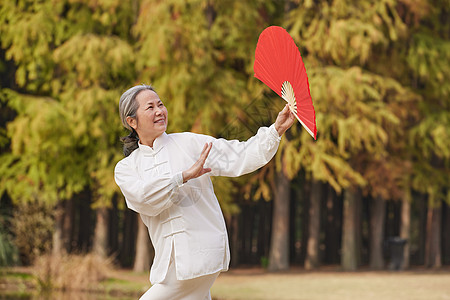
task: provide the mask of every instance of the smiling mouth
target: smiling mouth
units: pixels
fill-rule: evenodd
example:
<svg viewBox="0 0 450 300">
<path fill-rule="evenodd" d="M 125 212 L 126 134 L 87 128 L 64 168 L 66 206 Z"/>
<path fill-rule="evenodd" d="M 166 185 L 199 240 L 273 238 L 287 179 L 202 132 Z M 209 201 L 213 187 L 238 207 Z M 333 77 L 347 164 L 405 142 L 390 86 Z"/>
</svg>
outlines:
<svg viewBox="0 0 450 300">
<path fill-rule="evenodd" d="M 165 119 L 160 119 L 154 122 L 155 123 L 165 123 Z"/>
</svg>

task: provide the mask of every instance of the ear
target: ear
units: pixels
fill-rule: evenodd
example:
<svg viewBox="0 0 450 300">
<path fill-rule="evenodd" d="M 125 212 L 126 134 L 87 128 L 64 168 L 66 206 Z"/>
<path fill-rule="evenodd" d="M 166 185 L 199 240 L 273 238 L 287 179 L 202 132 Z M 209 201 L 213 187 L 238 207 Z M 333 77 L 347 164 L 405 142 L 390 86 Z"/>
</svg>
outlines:
<svg viewBox="0 0 450 300">
<path fill-rule="evenodd" d="M 126 121 L 130 127 L 132 127 L 135 131 L 137 128 L 137 123 L 136 119 L 129 116 L 126 119 Z"/>
</svg>

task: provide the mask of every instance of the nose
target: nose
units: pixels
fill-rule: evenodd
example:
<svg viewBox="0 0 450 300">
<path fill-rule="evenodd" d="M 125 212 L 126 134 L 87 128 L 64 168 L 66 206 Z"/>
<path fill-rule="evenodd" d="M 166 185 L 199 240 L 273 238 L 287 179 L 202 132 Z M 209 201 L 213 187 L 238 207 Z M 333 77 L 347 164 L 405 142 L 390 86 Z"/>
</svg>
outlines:
<svg viewBox="0 0 450 300">
<path fill-rule="evenodd" d="M 159 107 L 157 107 L 155 111 L 155 114 L 158 115 L 162 115 L 162 109 Z"/>
</svg>

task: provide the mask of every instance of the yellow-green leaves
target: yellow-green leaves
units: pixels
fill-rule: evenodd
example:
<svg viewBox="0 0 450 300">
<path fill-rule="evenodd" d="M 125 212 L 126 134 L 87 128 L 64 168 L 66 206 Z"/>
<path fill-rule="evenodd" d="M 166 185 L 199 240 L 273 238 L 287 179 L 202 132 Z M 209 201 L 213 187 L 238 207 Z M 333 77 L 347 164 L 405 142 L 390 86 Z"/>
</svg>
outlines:
<svg viewBox="0 0 450 300">
<path fill-rule="evenodd" d="M 245 187 L 245 196 L 270 198 L 273 173 L 283 171 L 291 180 L 306 172 L 306 177 L 328 182 L 338 192 L 351 185 L 363 186 L 365 192 L 396 199 L 405 184 L 439 199 L 447 197 L 450 150 L 450 67 L 449 25 L 446 21 L 448 1 L 365 0 L 292 1 L 286 6 L 278 1 L 142 0 L 131 1 L 103 0 L 24 1 L 1 1 L 0 8 L 1 63 L 0 73 L 15 78 L 1 82 L 2 94 L 17 115 L 0 133 L 0 144 L 11 146 L 0 158 L 0 192 L 6 189 L 15 200 L 29 201 L 40 195 L 50 202 L 66 198 L 87 186 L 95 191 L 96 206 L 107 205 L 117 189 L 112 178 L 114 164 L 122 157 L 118 137 L 125 134 L 120 123 L 117 106 L 121 93 L 134 84 L 153 84 L 169 111 L 169 132 L 192 131 L 220 137 L 245 139 L 253 135 L 260 126 L 272 124 L 285 102 L 253 76 L 254 51 L 259 34 L 269 25 L 283 25 L 294 38 L 303 56 L 316 112 L 318 137 L 316 142 L 297 124 L 284 137 L 274 162 L 258 173 L 243 179 L 250 184 Z M 236 208 L 231 204 L 232 193 L 242 187 L 243 182 L 226 180 L 219 196 L 230 212 Z M 401 174 L 411 174 L 411 181 L 404 183 Z"/>
<path fill-rule="evenodd" d="M 28 201 L 37 200 L 51 204 L 67 198 L 87 187 L 95 191 L 95 200 L 106 206 L 117 189 L 112 177 L 114 165 L 121 157 L 119 138 L 122 133 L 117 107 L 120 94 L 136 80 L 134 47 L 129 41 L 131 24 L 135 18 L 132 4 L 127 2 L 106 0 L 102 1 L 43 1 L 37 2 L 19 1 L 2 3 L 0 7 L 2 46 L 6 52 L 6 58 L 14 62 L 16 81 L 20 92 L 7 89 L 2 90 L 8 105 L 18 114 L 6 127 L 10 143 L 10 152 L 2 154 L 0 192 L 6 190 L 15 201 Z"/>
<path fill-rule="evenodd" d="M 391 41 L 395 41 L 406 33 L 406 27 L 400 18 L 395 8 L 395 1 L 388 0 L 378 1 L 351 1 L 337 0 L 335 1 L 316 1 L 314 5 L 308 1 L 300 1 L 299 6 L 291 11 L 286 24 L 290 27 L 295 40 L 299 43 L 300 48 L 327 62 L 342 66 L 359 65 L 364 65 L 371 60 L 378 49 L 386 49 Z"/>
</svg>

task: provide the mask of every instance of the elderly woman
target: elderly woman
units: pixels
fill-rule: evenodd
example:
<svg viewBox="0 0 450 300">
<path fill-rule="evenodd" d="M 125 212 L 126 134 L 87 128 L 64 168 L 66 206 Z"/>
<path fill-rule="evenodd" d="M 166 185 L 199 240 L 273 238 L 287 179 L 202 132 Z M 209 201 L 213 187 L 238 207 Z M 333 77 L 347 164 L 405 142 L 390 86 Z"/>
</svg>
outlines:
<svg viewBox="0 0 450 300">
<path fill-rule="evenodd" d="M 220 272 L 228 269 L 230 255 L 226 227 L 222 213 L 209 176 L 238 176 L 254 171 L 269 162 L 276 152 L 282 135 L 294 123 L 295 119 L 286 106 L 279 114 L 274 124 L 269 127 L 261 127 L 255 136 L 244 142 L 234 140 L 216 139 L 209 136 L 191 133 L 166 133 L 168 114 L 166 107 L 151 86 L 139 85 L 129 89 L 120 97 L 119 110 L 123 125 L 132 133 L 123 139 L 125 157 L 115 167 L 115 180 L 124 195 L 129 208 L 139 213 L 149 232 L 150 237 L 155 249 L 155 256 L 150 275 L 152 286 L 140 299 L 156 299 L 188 299 L 196 300 L 211 299 L 209 290 Z"/>
</svg>

